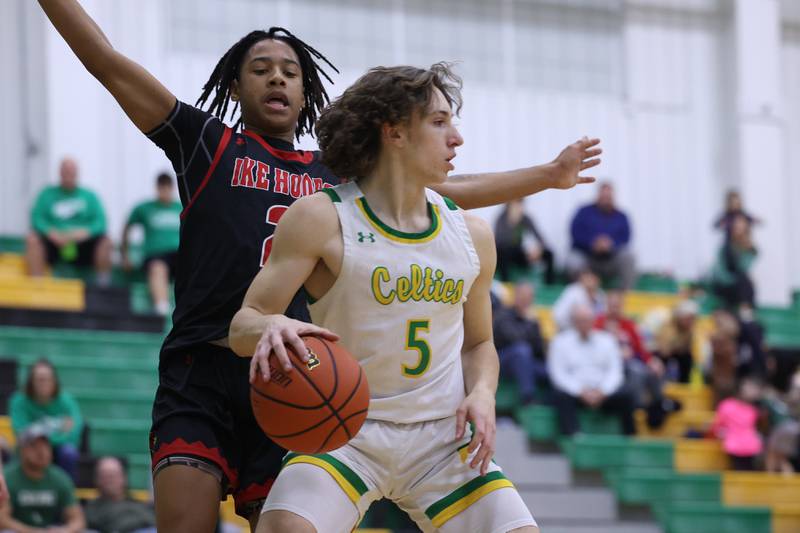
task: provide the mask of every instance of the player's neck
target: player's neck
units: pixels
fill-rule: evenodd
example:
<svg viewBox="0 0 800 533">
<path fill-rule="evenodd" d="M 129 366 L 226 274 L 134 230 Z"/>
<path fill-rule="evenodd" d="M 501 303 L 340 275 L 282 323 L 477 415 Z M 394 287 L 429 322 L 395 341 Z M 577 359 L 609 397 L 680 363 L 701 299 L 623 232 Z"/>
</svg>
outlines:
<svg viewBox="0 0 800 533">
<path fill-rule="evenodd" d="M 290 144 L 294 149 L 294 142 L 295 134 L 294 129 L 283 131 L 267 131 L 251 124 L 245 124 L 244 128 L 260 136 L 283 141 Z"/>
<path fill-rule="evenodd" d="M 368 176 L 359 180 L 359 186 L 371 208 L 383 222 L 398 230 L 412 232 L 424 231 L 429 226 L 428 213 L 424 185 L 417 181 L 408 171 L 401 161 L 381 157 L 372 173 Z"/>
</svg>

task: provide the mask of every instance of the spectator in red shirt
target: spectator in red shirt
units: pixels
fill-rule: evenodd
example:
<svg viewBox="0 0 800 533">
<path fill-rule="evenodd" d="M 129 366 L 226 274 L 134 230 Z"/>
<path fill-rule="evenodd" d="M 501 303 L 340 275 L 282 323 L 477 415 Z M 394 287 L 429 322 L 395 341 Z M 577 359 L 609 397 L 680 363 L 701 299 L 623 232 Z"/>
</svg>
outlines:
<svg viewBox="0 0 800 533">
<path fill-rule="evenodd" d="M 666 414 L 679 408 L 677 403 L 663 396 L 664 365 L 660 359 L 651 355 L 644 345 L 636 323 L 624 314 L 624 292 L 617 290 L 607 292 L 607 312 L 596 317 L 594 328 L 609 332 L 618 340 L 624 360 L 625 378 L 636 399 L 637 406 L 646 408 L 648 415 L 648 425 L 654 429 L 663 424 Z"/>
</svg>

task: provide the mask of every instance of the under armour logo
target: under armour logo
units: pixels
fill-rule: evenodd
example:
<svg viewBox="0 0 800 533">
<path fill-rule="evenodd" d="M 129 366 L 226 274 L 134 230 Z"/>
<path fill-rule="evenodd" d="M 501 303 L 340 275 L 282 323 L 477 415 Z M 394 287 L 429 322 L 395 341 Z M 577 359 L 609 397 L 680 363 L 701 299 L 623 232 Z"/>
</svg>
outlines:
<svg viewBox="0 0 800 533">
<path fill-rule="evenodd" d="M 375 238 L 373 233 L 364 234 L 364 233 L 359 231 L 358 234 L 358 242 L 361 243 L 365 242 L 365 241 L 373 243 L 376 242 Z"/>
</svg>

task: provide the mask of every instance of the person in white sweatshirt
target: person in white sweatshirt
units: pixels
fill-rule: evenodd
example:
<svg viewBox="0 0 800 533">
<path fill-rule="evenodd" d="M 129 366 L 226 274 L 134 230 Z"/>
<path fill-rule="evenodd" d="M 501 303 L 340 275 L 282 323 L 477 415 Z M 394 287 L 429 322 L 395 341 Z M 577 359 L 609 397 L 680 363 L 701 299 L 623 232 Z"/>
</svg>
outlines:
<svg viewBox="0 0 800 533">
<path fill-rule="evenodd" d="M 571 309 L 572 327 L 557 334 L 551 342 L 547 363 L 549 375 L 554 388 L 554 401 L 562 434 L 572 435 L 580 431 L 577 413 L 579 407 L 612 412 L 619 416 L 623 432 L 627 435 L 636 433 L 633 418 L 634 404 L 633 397 L 624 386 L 623 357 L 617 342 L 609 332 L 593 329 L 595 314 L 590 306 L 578 302 Z"/>
<path fill-rule="evenodd" d="M 604 313 L 606 309 L 606 297 L 600 285 L 600 279 L 595 273 L 588 269 L 584 269 L 579 275 L 576 281 L 567 286 L 553 305 L 552 314 L 560 332 L 572 328 L 573 312 L 574 307 L 579 304 L 589 307 L 595 315 Z"/>
</svg>

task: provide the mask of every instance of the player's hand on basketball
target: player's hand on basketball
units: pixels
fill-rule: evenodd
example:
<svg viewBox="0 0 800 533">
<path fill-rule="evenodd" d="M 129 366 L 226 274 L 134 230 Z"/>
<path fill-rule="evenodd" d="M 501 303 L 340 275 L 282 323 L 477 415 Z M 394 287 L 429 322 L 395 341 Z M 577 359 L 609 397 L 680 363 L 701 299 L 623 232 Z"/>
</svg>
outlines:
<svg viewBox="0 0 800 533">
<path fill-rule="evenodd" d="M 473 423 L 473 435 L 468 447 L 468 454 L 473 457 L 470 461 L 470 468 L 480 467 L 481 476 L 486 474 L 495 451 L 496 425 L 495 412 L 495 396 L 491 391 L 480 389 L 475 389 L 467 396 L 456 412 L 456 440 L 460 439 L 464 436 L 467 422 Z"/>
<path fill-rule="evenodd" d="M 250 383 L 255 382 L 257 374 L 260 373 L 264 381 L 268 381 L 270 377 L 269 360 L 270 356 L 275 358 L 277 364 L 286 372 L 291 372 L 292 364 L 287 348 L 295 352 L 304 363 L 309 359 L 305 345 L 300 337 L 304 335 L 312 335 L 335 341 L 339 339 L 338 335 L 324 328 L 308 323 L 288 318 L 284 315 L 268 315 L 261 337 L 257 345 L 250 366 Z"/>
<path fill-rule="evenodd" d="M 601 160 L 598 156 L 603 152 L 598 146 L 600 139 L 596 138 L 591 139 L 585 136 L 566 147 L 556 158 L 553 162 L 556 170 L 553 180 L 552 187 L 558 189 L 568 189 L 580 184 L 591 183 L 595 181 L 595 177 L 585 177 L 578 175 L 583 171 L 596 166 L 600 164 Z"/>
</svg>

